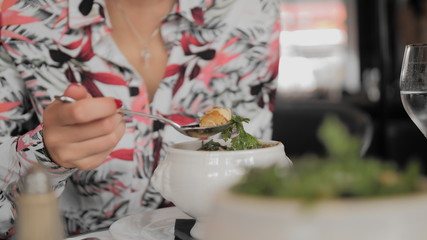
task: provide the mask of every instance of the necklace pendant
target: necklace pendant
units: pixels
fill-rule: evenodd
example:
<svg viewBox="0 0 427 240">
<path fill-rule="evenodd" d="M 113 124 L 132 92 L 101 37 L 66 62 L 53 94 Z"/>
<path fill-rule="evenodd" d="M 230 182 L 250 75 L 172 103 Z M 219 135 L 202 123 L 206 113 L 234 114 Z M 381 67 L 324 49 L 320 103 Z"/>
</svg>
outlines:
<svg viewBox="0 0 427 240">
<path fill-rule="evenodd" d="M 140 54 L 143 59 L 144 63 L 144 67 L 148 67 L 150 58 L 151 58 L 151 54 L 149 50 L 145 49 L 143 50 L 142 50 Z"/>
</svg>

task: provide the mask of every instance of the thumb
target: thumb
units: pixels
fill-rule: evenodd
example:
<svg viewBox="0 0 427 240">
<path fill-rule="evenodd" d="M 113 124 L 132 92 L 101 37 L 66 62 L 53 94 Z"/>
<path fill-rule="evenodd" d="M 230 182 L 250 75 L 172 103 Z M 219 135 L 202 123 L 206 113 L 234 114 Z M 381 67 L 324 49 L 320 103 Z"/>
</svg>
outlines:
<svg viewBox="0 0 427 240">
<path fill-rule="evenodd" d="M 76 100 L 79 100 L 87 98 L 91 98 L 91 95 L 90 95 L 85 87 L 75 83 L 71 83 L 64 92 L 64 96 L 70 97 Z"/>
</svg>

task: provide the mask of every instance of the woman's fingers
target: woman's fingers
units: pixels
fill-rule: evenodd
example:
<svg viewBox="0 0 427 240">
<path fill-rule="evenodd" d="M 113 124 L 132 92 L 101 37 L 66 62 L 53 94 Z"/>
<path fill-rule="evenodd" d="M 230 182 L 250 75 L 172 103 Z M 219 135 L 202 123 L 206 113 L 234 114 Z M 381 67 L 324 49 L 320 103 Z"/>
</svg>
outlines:
<svg viewBox="0 0 427 240">
<path fill-rule="evenodd" d="M 53 118 L 52 121 L 56 121 L 58 124 L 63 126 L 70 125 L 86 123 L 108 117 L 116 113 L 121 106 L 121 102 L 119 100 L 112 98 L 103 97 L 101 98 L 87 98 L 77 101 L 73 103 L 55 103 L 52 107 L 56 114 L 51 116 Z"/>
<path fill-rule="evenodd" d="M 117 113 L 109 117 L 82 124 L 73 125 L 69 125 L 62 127 L 61 133 L 56 135 L 56 139 L 52 141 L 63 141 L 67 138 L 66 140 L 71 143 L 75 143 L 85 141 L 90 139 L 99 137 L 101 136 L 110 134 L 116 128 L 120 125 L 123 120 L 123 116 L 119 113 Z"/>
<path fill-rule="evenodd" d="M 92 98 L 85 88 L 75 84 L 71 84 L 64 93 L 64 95 L 73 98 L 77 102 L 70 103 L 66 103 L 56 100 L 45 109 L 43 116 L 43 139 L 45 147 L 51 158 L 59 165 L 65 167 L 77 167 L 83 169 L 91 169 L 101 164 L 117 144 L 123 135 L 125 130 L 125 125 L 121 115 L 118 110 L 121 106 L 121 101 L 108 97 Z M 91 159 L 90 163 L 87 159 Z"/>
<path fill-rule="evenodd" d="M 76 100 L 80 100 L 86 98 L 91 98 L 91 96 L 88 92 L 85 87 L 75 83 L 71 83 L 64 92 L 63 95 L 74 99 Z"/>
<path fill-rule="evenodd" d="M 115 147 L 120 140 L 124 133 L 125 129 L 124 121 L 120 121 L 110 133 L 76 142 L 69 142 L 65 144 L 60 142 L 52 143 L 49 152 L 52 151 L 55 162 L 62 166 L 67 168 L 76 167 L 82 169 L 92 169 L 98 166 L 104 162 L 108 155 Z M 87 160 L 91 158 L 91 162 Z"/>
</svg>

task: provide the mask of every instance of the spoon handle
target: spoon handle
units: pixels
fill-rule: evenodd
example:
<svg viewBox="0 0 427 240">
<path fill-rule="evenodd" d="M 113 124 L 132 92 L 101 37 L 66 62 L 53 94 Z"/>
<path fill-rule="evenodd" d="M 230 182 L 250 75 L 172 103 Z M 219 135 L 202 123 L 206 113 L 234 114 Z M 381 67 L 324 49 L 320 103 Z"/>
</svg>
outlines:
<svg viewBox="0 0 427 240">
<path fill-rule="evenodd" d="M 138 112 L 127 109 L 121 108 L 119 111 L 124 114 L 135 115 L 137 115 L 149 118 L 158 120 L 169 124 L 176 128 L 177 128 L 181 127 L 176 123 L 162 116 L 158 115 L 146 114 L 147 113 Z"/>
<path fill-rule="evenodd" d="M 179 130 L 181 126 L 178 124 L 172 121 L 171 120 L 159 115 L 155 115 L 138 112 L 127 109 L 121 108 L 119 111 L 124 114 L 135 115 L 137 115 L 149 118 L 158 120 L 166 123 L 169 124 L 176 129 Z M 55 98 L 61 100 L 62 102 L 66 102 L 71 103 L 76 101 L 75 99 L 65 96 L 55 96 Z"/>
</svg>

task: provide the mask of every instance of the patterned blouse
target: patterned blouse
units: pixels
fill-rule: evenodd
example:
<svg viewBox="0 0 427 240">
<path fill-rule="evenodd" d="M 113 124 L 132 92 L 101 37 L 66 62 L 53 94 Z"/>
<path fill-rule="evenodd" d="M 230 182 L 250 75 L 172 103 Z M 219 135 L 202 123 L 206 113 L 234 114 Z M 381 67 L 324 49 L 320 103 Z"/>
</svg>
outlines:
<svg viewBox="0 0 427 240">
<path fill-rule="evenodd" d="M 111 28 L 104 0 L 0 0 L 2 10 L 0 17 L 1 36 L 0 61 L 0 239 L 13 235 L 16 210 L 16 199 L 20 191 L 19 182 L 31 166 L 38 164 L 48 169 L 52 182 L 52 186 L 59 198 L 66 231 L 69 235 L 92 231 L 107 227 L 122 216 L 160 207 L 164 201 L 161 195 L 150 185 L 150 177 L 171 144 L 195 139 L 180 135 L 172 128 L 159 122 L 140 117 L 125 117 L 127 130 L 120 142 L 102 165 L 91 171 L 63 168 L 54 163 L 45 153 L 42 138 L 43 125 L 41 121 L 44 108 L 53 101 L 53 96 L 62 94 L 70 83 L 77 83 L 85 86 L 94 97 L 107 96 L 122 100 L 124 107 L 143 112 L 163 115 L 182 124 L 193 122 L 200 113 L 216 105 L 231 109 L 233 113 L 251 119 L 245 129 L 257 137 L 267 139 L 272 135 L 272 116 L 279 58 L 279 38 L 278 3 L 274 0 L 177 0 L 171 12 L 162 20 L 161 31 L 169 58 L 164 76 L 151 103 L 148 98 L 144 79 L 135 71 L 115 44 L 111 36 Z"/>
</svg>

